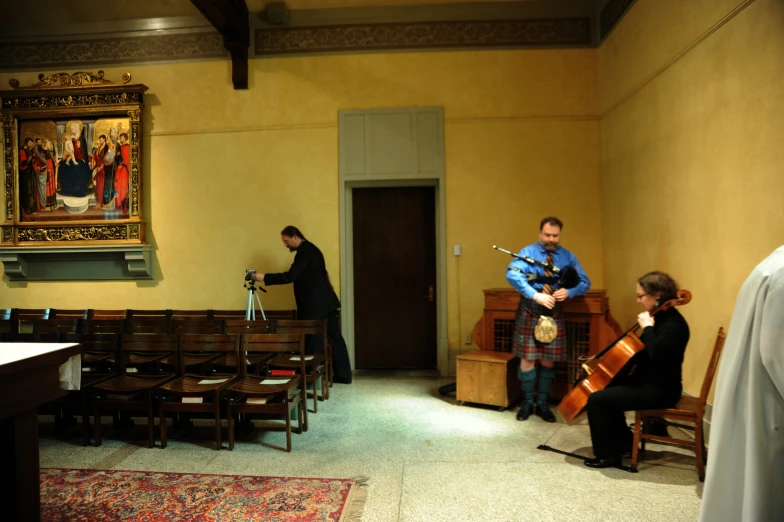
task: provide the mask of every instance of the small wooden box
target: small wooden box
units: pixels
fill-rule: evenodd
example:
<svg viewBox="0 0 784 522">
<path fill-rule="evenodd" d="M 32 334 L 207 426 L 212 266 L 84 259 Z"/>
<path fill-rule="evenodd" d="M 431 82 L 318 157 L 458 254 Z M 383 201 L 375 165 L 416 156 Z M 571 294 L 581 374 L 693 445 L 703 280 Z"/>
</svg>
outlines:
<svg viewBox="0 0 784 522">
<path fill-rule="evenodd" d="M 484 350 L 478 350 L 462 354 L 457 356 L 457 380 L 456 397 L 459 403 L 469 402 L 497 406 L 502 410 L 519 401 L 521 396 L 520 384 L 517 378 L 517 370 L 519 366 L 519 358 L 513 353 Z"/>
</svg>

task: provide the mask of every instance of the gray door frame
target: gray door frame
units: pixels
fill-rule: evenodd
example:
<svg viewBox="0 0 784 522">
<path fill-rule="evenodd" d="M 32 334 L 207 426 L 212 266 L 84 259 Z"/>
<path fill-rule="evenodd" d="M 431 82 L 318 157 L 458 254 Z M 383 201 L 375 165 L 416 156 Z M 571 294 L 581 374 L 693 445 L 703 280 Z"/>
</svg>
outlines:
<svg viewBox="0 0 784 522">
<path fill-rule="evenodd" d="M 355 360 L 354 345 L 354 292 L 353 205 L 352 196 L 354 188 L 403 187 L 430 186 L 435 187 L 436 264 L 437 306 L 437 369 L 442 377 L 448 375 L 448 349 L 447 326 L 445 192 L 444 176 L 443 131 L 443 107 L 428 107 L 426 108 L 406 108 L 339 111 L 339 185 L 340 257 L 341 328 L 348 347 L 349 355 L 353 369 Z M 424 114 L 428 117 L 436 116 L 440 165 L 435 172 L 415 172 L 374 175 L 351 173 L 347 172 L 346 163 L 346 144 L 344 119 L 347 117 L 401 112 L 408 112 L 415 115 Z M 405 327 L 392 323 L 390 328 Z"/>
</svg>

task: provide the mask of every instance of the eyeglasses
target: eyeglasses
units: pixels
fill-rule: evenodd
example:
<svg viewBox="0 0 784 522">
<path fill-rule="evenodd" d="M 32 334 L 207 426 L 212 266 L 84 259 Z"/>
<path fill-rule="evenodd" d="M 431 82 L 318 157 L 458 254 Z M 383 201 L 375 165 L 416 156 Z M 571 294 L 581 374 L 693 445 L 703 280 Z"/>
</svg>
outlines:
<svg viewBox="0 0 784 522">
<path fill-rule="evenodd" d="M 650 295 L 647 293 L 641 293 L 643 294 L 638 294 L 636 295 L 637 299 L 640 299 L 647 295 Z"/>
</svg>

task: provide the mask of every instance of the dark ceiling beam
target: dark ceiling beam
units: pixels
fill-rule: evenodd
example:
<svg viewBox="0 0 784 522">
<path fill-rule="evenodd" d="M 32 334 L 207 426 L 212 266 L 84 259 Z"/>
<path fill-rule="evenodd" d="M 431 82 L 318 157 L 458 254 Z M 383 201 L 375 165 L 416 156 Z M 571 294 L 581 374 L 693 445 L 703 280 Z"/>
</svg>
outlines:
<svg viewBox="0 0 784 522">
<path fill-rule="evenodd" d="M 217 30 L 223 38 L 225 48 L 229 51 L 232 61 L 232 81 L 235 89 L 248 89 L 248 50 L 250 43 L 250 33 L 249 14 L 245 0 L 191 0 L 191 2 Z"/>
</svg>

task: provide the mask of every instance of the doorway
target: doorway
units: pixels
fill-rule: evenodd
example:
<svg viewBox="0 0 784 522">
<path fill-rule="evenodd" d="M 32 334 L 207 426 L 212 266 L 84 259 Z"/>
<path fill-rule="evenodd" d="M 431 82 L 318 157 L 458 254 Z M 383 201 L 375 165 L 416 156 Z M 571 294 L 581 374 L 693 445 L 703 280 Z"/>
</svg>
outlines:
<svg viewBox="0 0 784 522">
<path fill-rule="evenodd" d="M 356 369 L 433 369 L 437 367 L 438 346 L 436 268 L 436 192 L 433 186 L 415 186 L 411 187 L 387 187 L 353 188 L 352 195 L 354 298 L 354 345 L 355 365 Z"/>
</svg>

